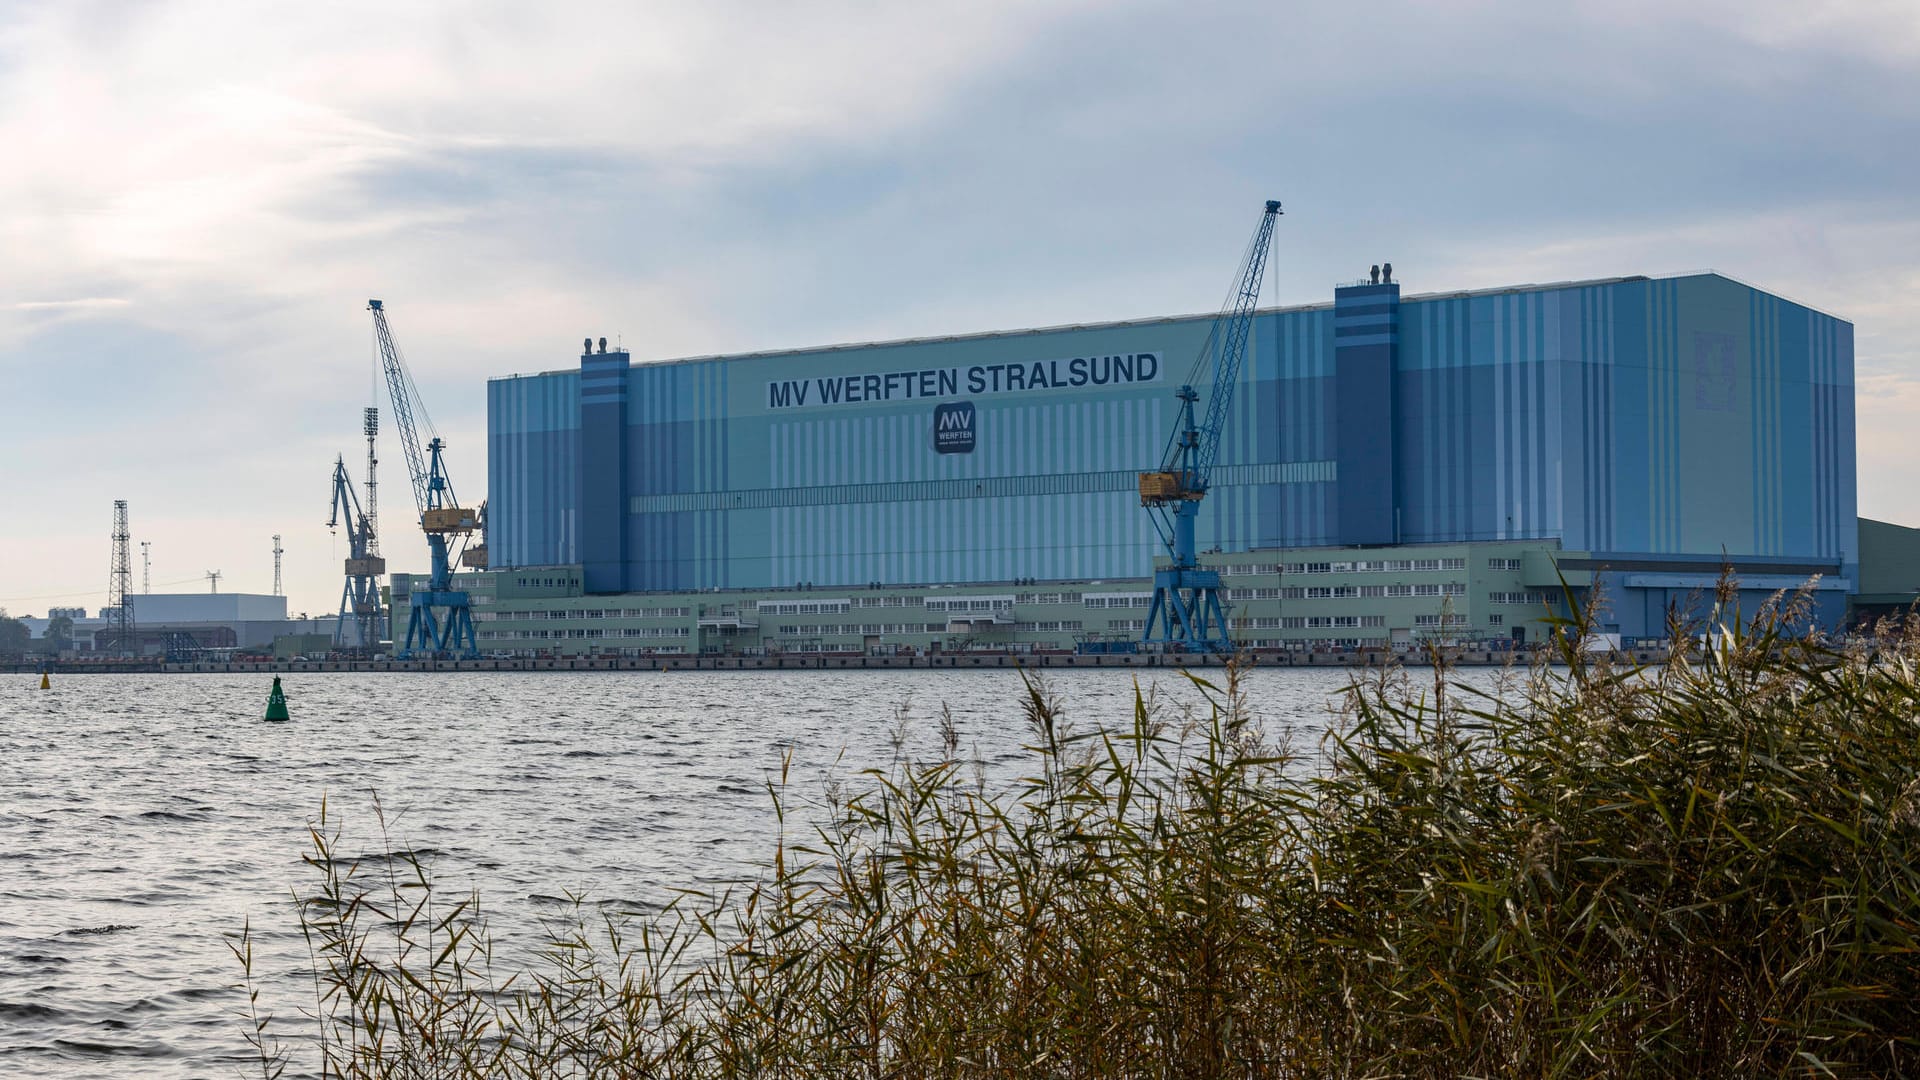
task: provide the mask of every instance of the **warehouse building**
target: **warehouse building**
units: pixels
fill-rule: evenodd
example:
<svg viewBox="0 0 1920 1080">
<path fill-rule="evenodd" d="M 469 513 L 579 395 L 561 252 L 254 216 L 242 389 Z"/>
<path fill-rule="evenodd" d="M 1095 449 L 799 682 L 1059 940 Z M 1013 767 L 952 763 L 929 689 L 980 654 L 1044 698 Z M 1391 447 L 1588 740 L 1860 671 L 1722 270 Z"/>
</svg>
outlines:
<svg viewBox="0 0 1920 1080">
<path fill-rule="evenodd" d="M 142 653 L 156 654 L 184 648 L 216 649 L 270 645 L 276 636 L 289 632 L 287 598 L 279 594 L 211 593 L 141 593 L 128 596 Z M 47 619 L 23 619 L 35 637 L 44 637 L 53 618 L 68 618 L 67 633 L 75 651 L 95 652 L 98 635 L 111 634 L 117 625 L 115 610 L 101 607 L 96 618 L 87 618 L 83 608 L 52 608 Z"/>
<path fill-rule="evenodd" d="M 1703 272 L 1401 297 L 1398 283 L 1363 282 L 1334 289 L 1333 302 L 1259 311 L 1200 526 L 1200 546 L 1226 574 L 1235 640 L 1267 647 L 1537 636 L 1562 583 L 1603 596 L 1607 626 L 1627 637 L 1660 635 L 1669 607 L 1692 604 L 1727 560 L 1742 575 L 1750 604 L 1815 576 L 1821 617 L 1837 624 L 1858 576 L 1851 324 L 1720 275 Z M 676 651 L 1068 646 L 1138 633 L 1158 543 L 1136 494 L 1136 473 L 1157 464 L 1211 316 L 1189 316 L 637 364 L 624 351 L 587 348 L 576 368 L 489 382 L 490 573 L 471 576 L 485 651 Z"/>
</svg>

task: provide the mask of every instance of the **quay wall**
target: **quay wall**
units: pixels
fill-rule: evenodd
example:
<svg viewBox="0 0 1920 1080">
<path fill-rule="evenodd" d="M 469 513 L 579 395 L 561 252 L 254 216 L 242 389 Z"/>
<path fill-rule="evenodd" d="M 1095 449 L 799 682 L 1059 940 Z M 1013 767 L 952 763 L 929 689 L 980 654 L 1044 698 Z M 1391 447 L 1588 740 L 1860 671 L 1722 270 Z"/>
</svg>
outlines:
<svg viewBox="0 0 1920 1080">
<path fill-rule="evenodd" d="M 356 661 L 340 660 L 306 660 L 104 663 L 84 661 L 58 661 L 44 669 L 56 675 L 119 673 L 237 674 L 437 672 L 532 673 L 590 671 L 762 671 L 815 670 L 988 670 L 1011 669 L 1046 670 L 1116 668 L 1181 670 L 1225 667 L 1223 658 L 1200 654 L 1163 653 L 1123 655 L 1006 654 L 907 656 L 786 656 L 782 657 L 676 656 L 604 658 L 512 658 L 465 660 L 436 659 Z M 1429 666 L 1432 658 L 1424 652 L 1357 651 L 1326 653 L 1293 653 L 1254 657 L 1252 666 L 1299 668 L 1366 668 L 1392 663 L 1408 666 Z M 1463 667 L 1525 666 L 1535 655 L 1508 651 L 1447 651 L 1446 661 Z M 1667 657 L 1664 649 L 1637 649 L 1616 654 L 1617 661 L 1628 663 L 1659 663 Z M 44 668 L 36 664 L 0 665 L 0 669 L 17 674 L 39 674 Z"/>
</svg>

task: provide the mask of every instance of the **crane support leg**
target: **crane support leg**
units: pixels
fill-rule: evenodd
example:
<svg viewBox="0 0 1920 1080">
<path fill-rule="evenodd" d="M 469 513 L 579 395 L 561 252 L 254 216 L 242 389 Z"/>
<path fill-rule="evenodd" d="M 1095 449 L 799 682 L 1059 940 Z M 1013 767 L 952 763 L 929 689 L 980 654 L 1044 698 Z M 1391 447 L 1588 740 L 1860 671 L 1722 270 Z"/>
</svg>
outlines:
<svg viewBox="0 0 1920 1080">
<path fill-rule="evenodd" d="M 455 658 L 472 658 L 478 655 L 477 640 L 471 614 L 470 596 L 466 591 L 451 589 L 445 536 L 438 534 L 428 534 L 433 573 L 429 589 L 415 591 L 411 594 L 408 632 L 398 658 L 409 659 L 421 655 L 437 656 L 448 653 Z"/>
<path fill-rule="evenodd" d="M 402 657 L 452 655 L 457 658 L 467 658 L 477 655 L 477 644 L 467 593 L 426 591 L 414 593 L 411 598 L 410 617 Z"/>
<path fill-rule="evenodd" d="M 1212 570 L 1162 569 L 1155 573 L 1155 587 L 1142 640 L 1202 653 L 1230 653 L 1233 649 L 1220 596 L 1219 573 Z"/>
<path fill-rule="evenodd" d="M 1199 568 L 1195 548 L 1195 526 L 1199 505 L 1198 501 L 1183 501 L 1171 508 L 1172 567 L 1156 571 L 1154 591 L 1142 640 L 1176 646 L 1186 651 L 1225 653 L 1233 651 L 1220 593 L 1219 571 Z"/>
</svg>

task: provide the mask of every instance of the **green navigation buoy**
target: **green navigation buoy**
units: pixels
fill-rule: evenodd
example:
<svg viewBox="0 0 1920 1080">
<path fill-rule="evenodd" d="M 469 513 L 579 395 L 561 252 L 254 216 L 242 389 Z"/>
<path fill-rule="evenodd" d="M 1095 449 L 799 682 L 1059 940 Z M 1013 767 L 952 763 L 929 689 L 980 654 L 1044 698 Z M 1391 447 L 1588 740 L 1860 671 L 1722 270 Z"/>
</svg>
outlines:
<svg viewBox="0 0 1920 1080">
<path fill-rule="evenodd" d="M 290 719 L 279 676 L 275 676 L 266 707 L 264 721 L 286 721 Z"/>
</svg>

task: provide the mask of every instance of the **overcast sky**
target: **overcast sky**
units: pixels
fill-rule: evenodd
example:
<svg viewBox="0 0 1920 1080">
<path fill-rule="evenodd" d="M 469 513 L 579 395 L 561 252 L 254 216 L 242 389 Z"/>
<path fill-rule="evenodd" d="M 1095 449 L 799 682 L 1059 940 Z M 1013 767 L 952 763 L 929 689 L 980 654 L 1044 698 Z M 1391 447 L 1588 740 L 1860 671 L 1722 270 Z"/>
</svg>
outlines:
<svg viewBox="0 0 1920 1080">
<path fill-rule="evenodd" d="M 1267 301 L 1314 302 L 1384 258 L 1411 292 L 1713 267 L 1856 323 L 1861 514 L 1920 526 L 1920 308 L 1920 7 L 1913 0 L 1673 2 L 1397 4 L 1000 3 L 288 4 L 66 2 L 0 1 L 0 604 L 17 615 L 106 600 L 112 499 L 129 499 L 135 540 L 151 540 L 154 591 L 200 589 L 217 568 L 222 591 L 269 591 L 272 534 L 282 534 L 292 610 L 335 610 L 345 541 L 324 528 L 334 454 L 361 468 L 360 409 L 370 401 L 373 350 L 365 299 L 383 297 L 468 503 L 485 495 L 485 378 L 575 365 L 582 336 L 618 338 L 640 359 L 1213 310 L 1267 196 L 1286 202 Z M 390 440 L 382 456 L 390 567 L 425 570 L 425 543 L 408 527 L 403 456 Z"/>
</svg>

